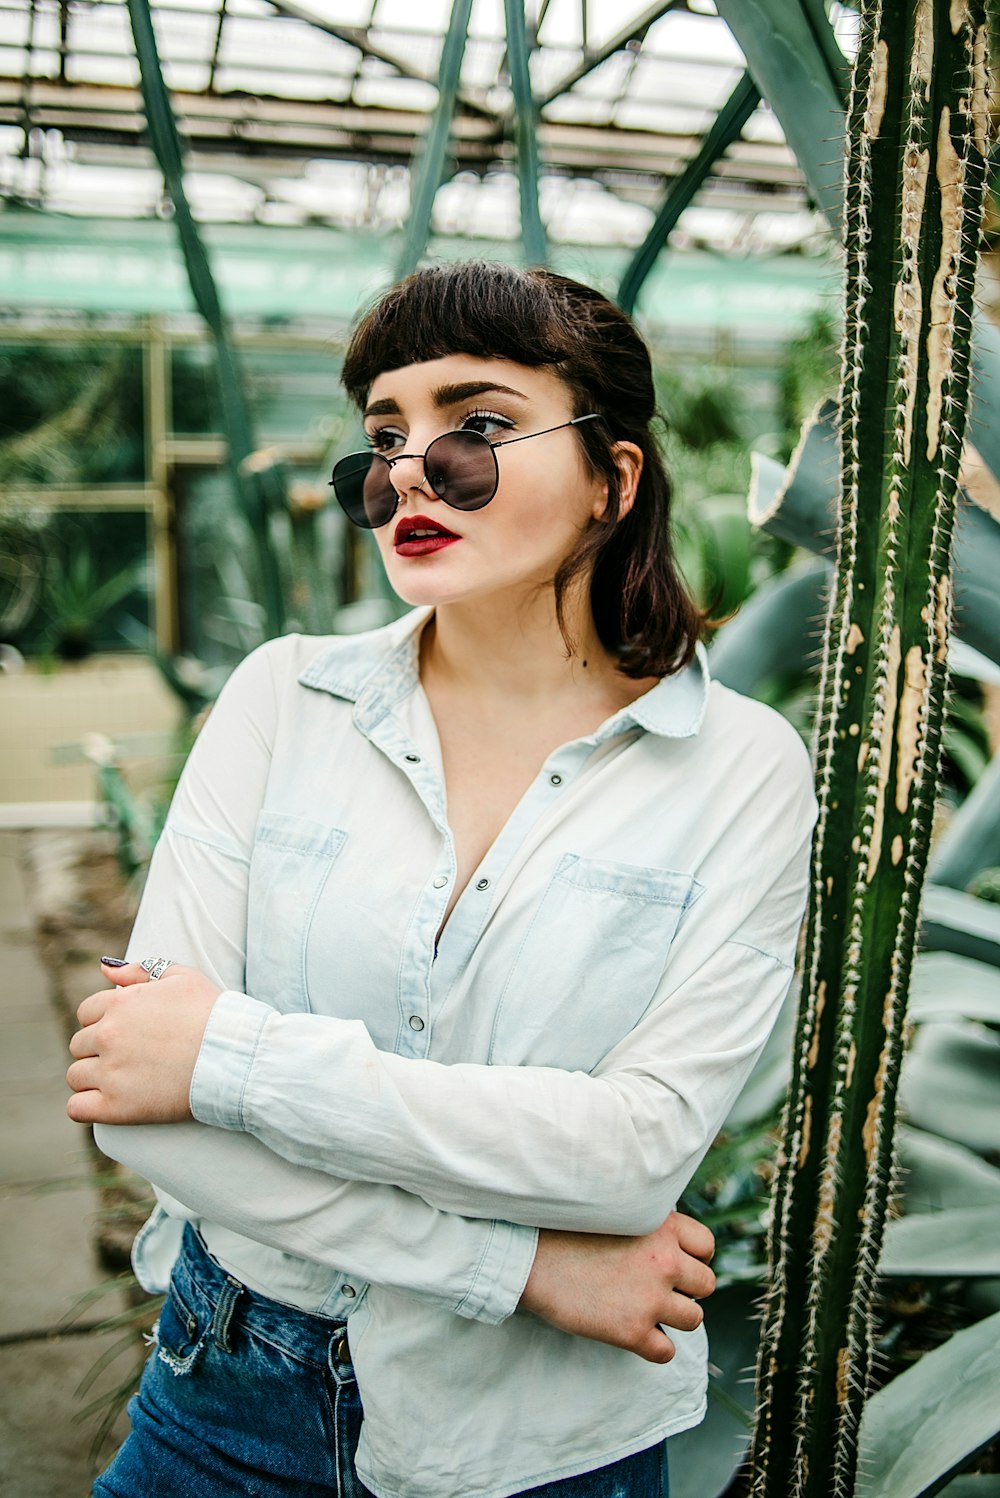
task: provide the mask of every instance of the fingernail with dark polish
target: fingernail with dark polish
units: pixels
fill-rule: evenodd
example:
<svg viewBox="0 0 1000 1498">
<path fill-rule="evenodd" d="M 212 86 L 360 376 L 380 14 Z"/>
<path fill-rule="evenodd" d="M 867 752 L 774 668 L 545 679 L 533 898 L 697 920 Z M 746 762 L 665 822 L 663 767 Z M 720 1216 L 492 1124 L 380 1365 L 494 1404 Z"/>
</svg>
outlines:
<svg viewBox="0 0 1000 1498">
<path fill-rule="evenodd" d="M 124 959 L 106 956 L 102 956 L 100 960 L 102 964 L 114 968 L 119 968 L 129 964 Z"/>
</svg>

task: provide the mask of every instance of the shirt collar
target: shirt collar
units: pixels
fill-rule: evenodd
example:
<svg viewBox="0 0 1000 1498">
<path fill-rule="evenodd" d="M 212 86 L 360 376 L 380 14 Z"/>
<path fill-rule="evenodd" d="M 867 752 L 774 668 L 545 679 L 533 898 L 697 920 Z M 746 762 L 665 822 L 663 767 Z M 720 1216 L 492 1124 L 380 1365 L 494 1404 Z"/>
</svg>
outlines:
<svg viewBox="0 0 1000 1498">
<path fill-rule="evenodd" d="M 337 636 L 298 676 L 299 683 L 357 703 L 367 717 L 382 715 L 416 688 L 418 681 L 418 644 L 422 628 L 434 611 L 430 607 L 414 609 L 387 627 L 355 636 Z M 593 737 L 599 741 L 637 726 L 660 737 L 693 737 L 700 729 L 706 709 L 710 676 L 706 649 L 701 641 L 696 643 L 694 659 L 679 672 L 660 680 L 657 685 L 607 720 Z"/>
</svg>

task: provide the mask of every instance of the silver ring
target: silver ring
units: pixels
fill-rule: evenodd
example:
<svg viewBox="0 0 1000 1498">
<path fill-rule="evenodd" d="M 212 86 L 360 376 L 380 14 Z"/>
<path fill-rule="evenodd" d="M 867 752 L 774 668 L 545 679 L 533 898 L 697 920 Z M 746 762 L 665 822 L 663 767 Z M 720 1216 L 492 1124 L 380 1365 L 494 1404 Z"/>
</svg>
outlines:
<svg viewBox="0 0 1000 1498">
<path fill-rule="evenodd" d="M 155 981 L 161 978 L 168 967 L 173 963 L 174 959 L 160 958 L 145 958 L 140 960 L 140 965 L 148 974 L 151 981 Z"/>
</svg>

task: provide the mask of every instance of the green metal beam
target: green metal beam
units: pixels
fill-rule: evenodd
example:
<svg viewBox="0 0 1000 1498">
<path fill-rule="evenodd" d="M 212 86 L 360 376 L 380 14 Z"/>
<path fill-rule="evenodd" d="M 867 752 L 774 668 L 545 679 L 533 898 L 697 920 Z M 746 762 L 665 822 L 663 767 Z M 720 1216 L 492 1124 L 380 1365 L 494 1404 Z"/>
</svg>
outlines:
<svg viewBox="0 0 1000 1498">
<path fill-rule="evenodd" d="M 381 47 L 370 38 L 368 26 L 338 25 L 319 16 L 292 0 L 266 0 L 275 13 L 300 21 L 333 38 L 357 49 L 363 56 L 390 65 L 399 76 L 415 81 L 432 84 L 433 80 L 390 50 Z M 469 94 L 459 90 L 457 97 L 469 113 L 494 122 L 498 121 L 497 113 Z"/>
<path fill-rule="evenodd" d="M 705 181 L 715 164 L 738 137 L 744 125 L 760 101 L 760 94 L 749 73 L 744 73 L 704 139 L 701 148 L 682 173 L 672 184 L 644 242 L 635 253 L 622 278 L 617 297 L 618 303 L 627 314 L 632 313 L 640 289 L 683 212 Z"/>
<path fill-rule="evenodd" d="M 542 109 L 571 88 L 618 51 L 623 50 L 629 43 L 642 42 L 651 26 L 664 15 L 678 6 L 681 0 L 658 0 L 597 51 L 585 54 L 579 65 L 561 78 L 555 86 L 537 102 L 538 110 Z"/>
<path fill-rule="evenodd" d="M 412 170 L 411 208 L 403 246 L 396 268 L 397 279 L 416 270 L 429 239 L 434 198 L 443 179 L 450 128 L 454 113 L 473 0 L 454 0 L 448 29 L 443 44 L 438 77 L 438 101 L 419 160 Z"/>
<path fill-rule="evenodd" d="M 531 265 L 544 265 L 548 257 L 547 240 L 538 205 L 539 165 L 536 130 L 537 113 L 531 90 L 529 63 L 530 54 L 523 0 L 504 0 L 506 20 L 508 63 L 514 100 L 514 133 L 520 201 L 522 237 L 526 261 Z"/>
<path fill-rule="evenodd" d="M 150 140 L 174 208 L 175 223 L 193 297 L 211 332 L 215 346 L 224 431 L 236 494 L 251 533 L 257 556 L 261 594 L 269 634 L 280 634 L 284 627 L 284 604 L 277 560 L 269 543 L 269 518 L 272 511 L 285 505 L 284 485 L 275 465 L 252 462 L 256 446 L 235 352 L 216 287 L 209 258 L 189 206 L 184 185 L 183 149 L 162 73 L 148 0 L 128 0 Z"/>
</svg>

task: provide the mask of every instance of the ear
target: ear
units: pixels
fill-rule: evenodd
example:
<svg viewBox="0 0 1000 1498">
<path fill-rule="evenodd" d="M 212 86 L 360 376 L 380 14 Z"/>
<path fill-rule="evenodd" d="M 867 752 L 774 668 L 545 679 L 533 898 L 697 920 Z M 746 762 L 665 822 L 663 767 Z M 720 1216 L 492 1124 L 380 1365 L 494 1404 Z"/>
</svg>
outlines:
<svg viewBox="0 0 1000 1498">
<path fill-rule="evenodd" d="M 612 453 L 618 473 L 619 497 L 618 518 L 619 522 L 627 516 L 634 504 L 643 466 L 643 455 L 641 449 L 634 443 L 623 441 L 613 444 Z M 593 514 L 595 519 L 603 518 L 608 500 L 608 486 L 604 484 L 595 500 Z"/>
</svg>

